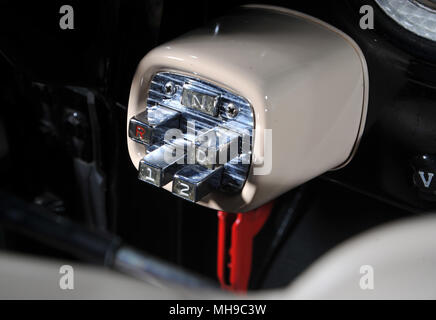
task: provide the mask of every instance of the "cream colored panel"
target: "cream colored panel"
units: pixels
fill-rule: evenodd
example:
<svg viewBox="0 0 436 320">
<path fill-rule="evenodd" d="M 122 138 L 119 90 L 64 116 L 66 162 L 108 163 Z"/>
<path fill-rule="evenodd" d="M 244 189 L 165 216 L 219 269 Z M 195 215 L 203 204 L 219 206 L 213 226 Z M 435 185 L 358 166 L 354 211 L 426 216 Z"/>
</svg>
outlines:
<svg viewBox="0 0 436 320">
<path fill-rule="evenodd" d="M 140 63 L 132 83 L 127 119 L 144 110 L 148 84 L 154 73 L 165 70 L 188 74 L 213 83 L 241 95 L 249 101 L 254 109 L 256 130 L 254 140 L 253 165 L 247 181 L 241 193 L 232 196 L 213 193 L 204 198 L 200 203 L 211 208 L 234 212 L 243 212 L 256 208 L 285 192 L 329 170 L 341 167 L 350 160 L 359 142 L 365 122 L 368 93 L 368 78 L 365 60 L 358 46 L 347 36 L 335 28 L 307 15 L 281 8 L 262 6 L 248 6 L 233 15 L 219 19 L 216 23 L 206 28 L 196 30 L 151 50 Z M 144 148 L 128 139 L 129 152 L 133 163 L 137 168 L 140 160 L 144 155 Z M 272 143 L 264 143 L 264 129 L 272 129 Z M 254 171 L 268 168 L 268 158 L 272 158 L 271 171 L 257 176 Z M 171 191 L 171 183 L 164 188 Z"/>
</svg>

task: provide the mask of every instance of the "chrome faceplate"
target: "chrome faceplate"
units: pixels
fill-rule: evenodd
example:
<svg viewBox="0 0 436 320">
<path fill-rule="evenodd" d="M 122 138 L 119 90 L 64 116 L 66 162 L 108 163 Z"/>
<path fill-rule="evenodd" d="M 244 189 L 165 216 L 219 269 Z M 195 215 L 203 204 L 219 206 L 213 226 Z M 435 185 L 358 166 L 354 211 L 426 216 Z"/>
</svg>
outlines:
<svg viewBox="0 0 436 320">
<path fill-rule="evenodd" d="M 173 180 L 173 193 L 193 202 L 200 200 L 207 193 L 215 191 L 233 193 L 241 190 L 247 177 L 251 162 L 251 158 L 254 123 L 254 117 L 252 109 L 248 101 L 244 98 L 214 84 L 189 76 L 171 72 L 159 72 L 153 76 L 148 88 L 145 111 L 133 117 L 130 121 L 129 135 L 132 140 L 145 145 L 147 155 L 141 161 L 140 179 L 157 186 L 162 186 Z M 163 153 L 169 147 L 181 152 L 173 159 L 183 159 L 185 163 L 181 164 L 172 160 L 166 165 L 162 163 Z M 180 187 L 188 184 L 192 187 L 192 193 L 186 196 Z M 151 181 L 150 177 L 144 174 L 157 171 L 156 181 Z M 141 119 L 158 114 L 157 119 Z M 154 163 L 155 155 L 159 155 L 159 163 Z M 201 179 L 192 174 L 201 171 Z M 141 139 L 137 134 L 141 134 L 147 138 Z M 150 121 L 154 121 L 152 127 L 148 126 Z"/>
</svg>

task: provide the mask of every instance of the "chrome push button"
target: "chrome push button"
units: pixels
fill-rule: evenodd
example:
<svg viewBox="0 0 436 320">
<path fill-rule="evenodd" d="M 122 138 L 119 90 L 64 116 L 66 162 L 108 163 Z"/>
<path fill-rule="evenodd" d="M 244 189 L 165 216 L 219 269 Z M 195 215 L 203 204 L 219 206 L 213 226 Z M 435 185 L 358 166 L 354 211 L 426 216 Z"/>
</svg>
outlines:
<svg viewBox="0 0 436 320">
<path fill-rule="evenodd" d="M 159 141 L 162 140 L 165 133 L 169 128 L 179 128 L 179 112 L 160 106 L 151 106 L 141 113 L 132 118 L 129 123 L 129 137 L 136 142 L 147 145 L 150 145 Z"/>
<path fill-rule="evenodd" d="M 239 156 L 240 135 L 227 129 L 218 127 L 211 130 L 207 133 L 200 136 L 196 141 L 196 149 L 195 153 L 196 157 L 196 163 L 211 169 L 224 165 L 229 161 Z"/>
<path fill-rule="evenodd" d="M 168 145 L 164 145 L 153 151 L 147 155 L 140 161 L 138 178 L 141 180 L 159 187 L 163 186 L 171 181 L 175 172 L 185 163 L 186 155 L 183 151 L 177 149 L 176 147 Z"/>
<path fill-rule="evenodd" d="M 191 165 L 184 168 L 175 173 L 172 190 L 173 194 L 193 202 L 197 202 L 213 190 L 217 190 L 220 186 L 222 177 L 223 167 L 212 170 L 199 165 Z"/>
<path fill-rule="evenodd" d="M 150 144 L 151 138 L 151 129 L 149 126 L 135 118 L 132 118 L 129 123 L 129 137 L 136 142 L 147 145 Z"/>
<path fill-rule="evenodd" d="M 215 93 L 204 88 L 199 89 L 189 84 L 185 84 L 183 87 L 181 102 L 181 104 L 185 106 L 205 113 L 215 117 L 218 113 L 218 106 L 219 96 Z"/>
</svg>

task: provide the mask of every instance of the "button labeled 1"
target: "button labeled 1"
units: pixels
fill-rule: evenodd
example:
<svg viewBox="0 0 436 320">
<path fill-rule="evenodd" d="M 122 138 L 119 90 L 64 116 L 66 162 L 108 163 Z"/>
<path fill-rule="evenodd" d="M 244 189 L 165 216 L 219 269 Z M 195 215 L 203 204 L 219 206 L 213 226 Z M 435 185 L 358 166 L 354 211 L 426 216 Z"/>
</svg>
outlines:
<svg viewBox="0 0 436 320">
<path fill-rule="evenodd" d="M 143 181 L 154 185 L 160 187 L 165 185 L 171 181 L 175 172 L 184 164 L 187 155 L 181 150 L 169 145 L 164 145 L 153 151 L 144 157 L 139 164 L 139 173 L 138 178 Z"/>
</svg>

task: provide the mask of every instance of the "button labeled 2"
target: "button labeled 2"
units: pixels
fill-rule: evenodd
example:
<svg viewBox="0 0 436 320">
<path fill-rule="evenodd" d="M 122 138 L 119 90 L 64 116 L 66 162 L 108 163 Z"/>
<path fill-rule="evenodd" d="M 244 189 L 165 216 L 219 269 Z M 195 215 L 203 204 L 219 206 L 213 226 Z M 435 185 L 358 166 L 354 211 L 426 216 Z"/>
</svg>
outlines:
<svg viewBox="0 0 436 320">
<path fill-rule="evenodd" d="M 217 189 L 220 186 L 222 177 L 223 167 L 220 167 L 212 170 L 199 165 L 192 165 L 183 168 L 177 172 L 174 176 L 172 191 L 175 195 L 194 202 L 198 201 L 213 190 Z"/>
</svg>

